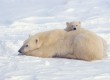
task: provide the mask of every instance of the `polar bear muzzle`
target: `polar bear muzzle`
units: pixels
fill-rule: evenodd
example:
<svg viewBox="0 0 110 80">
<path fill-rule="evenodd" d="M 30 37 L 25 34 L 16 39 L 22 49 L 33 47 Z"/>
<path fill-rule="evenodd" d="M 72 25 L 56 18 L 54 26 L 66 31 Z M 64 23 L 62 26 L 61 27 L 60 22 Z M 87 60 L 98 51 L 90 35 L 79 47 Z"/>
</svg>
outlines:
<svg viewBox="0 0 110 80">
<path fill-rule="evenodd" d="M 19 54 L 17 55 L 24 55 L 24 46 L 23 46 L 18 50 Z"/>
</svg>

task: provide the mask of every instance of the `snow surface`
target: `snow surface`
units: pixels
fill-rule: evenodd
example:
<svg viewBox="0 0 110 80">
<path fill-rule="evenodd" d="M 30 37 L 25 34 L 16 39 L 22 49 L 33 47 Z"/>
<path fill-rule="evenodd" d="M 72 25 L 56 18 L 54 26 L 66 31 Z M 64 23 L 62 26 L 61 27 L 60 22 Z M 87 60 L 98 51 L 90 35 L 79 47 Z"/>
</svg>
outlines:
<svg viewBox="0 0 110 80">
<path fill-rule="evenodd" d="M 110 80 L 110 29 L 110 0 L 57 0 L 7 0 L 0 0 L 0 80 Z M 70 59 L 58 58 L 42 58 L 27 56 L 18 56 L 18 49 L 21 47 L 24 40 L 27 39 L 29 34 L 33 35 L 33 34 L 44 31 L 55 29 L 63 29 L 67 26 L 64 24 L 68 21 L 81 21 L 82 23 L 82 27 L 83 27 L 96 33 L 107 41 L 108 45 L 108 49 L 107 51 L 108 57 L 102 60 L 98 60 L 90 62 L 79 60 Z"/>
</svg>

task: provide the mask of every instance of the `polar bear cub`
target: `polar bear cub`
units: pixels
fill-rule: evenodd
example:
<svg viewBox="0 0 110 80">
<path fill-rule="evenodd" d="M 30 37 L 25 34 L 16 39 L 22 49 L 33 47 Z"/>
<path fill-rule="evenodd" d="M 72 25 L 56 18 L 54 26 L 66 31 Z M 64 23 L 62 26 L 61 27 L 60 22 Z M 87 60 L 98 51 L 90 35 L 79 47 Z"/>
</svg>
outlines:
<svg viewBox="0 0 110 80">
<path fill-rule="evenodd" d="M 75 21 L 73 22 L 66 22 L 67 27 L 66 28 L 65 30 L 68 31 L 73 31 L 79 29 L 81 26 L 81 22 L 79 21 Z"/>
</svg>

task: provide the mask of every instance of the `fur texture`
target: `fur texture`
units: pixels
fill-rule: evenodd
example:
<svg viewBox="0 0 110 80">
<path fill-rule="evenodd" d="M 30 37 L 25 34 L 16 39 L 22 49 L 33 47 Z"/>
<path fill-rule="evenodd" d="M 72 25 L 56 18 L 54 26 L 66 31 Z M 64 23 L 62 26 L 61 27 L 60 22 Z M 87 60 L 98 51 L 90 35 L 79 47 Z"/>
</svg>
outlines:
<svg viewBox="0 0 110 80">
<path fill-rule="evenodd" d="M 55 30 L 43 32 L 33 35 L 35 36 L 28 37 L 30 38 L 26 40 L 20 50 L 19 49 L 20 54 L 22 54 L 32 56 L 47 58 L 50 58 L 55 56 L 60 57 L 76 59 L 87 60 L 87 61 L 96 60 L 103 59 L 101 58 L 105 57 L 103 42 L 102 42 L 101 38 L 94 33 L 84 29 L 81 28 L 75 31 L 72 31 L 68 32 L 64 30 Z"/>
<path fill-rule="evenodd" d="M 81 25 L 81 22 L 78 21 L 74 22 L 76 21 L 72 22 L 66 22 L 67 27 L 66 28 L 65 30 L 68 31 L 73 31 L 79 29 Z"/>
<path fill-rule="evenodd" d="M 81 30 L 82 29 L 81 26 L 81 22 L 77 21 L 76 22 L 74 21 L 72 22 L 66 22 L 67 27 L 66 28 L 65 30 L 68 32 L 71 31 L 79 30 L 80 29 Z M 104 39 L 100 37 L 103 43 L 104 51 L 105 54 L 107 50 L 107 43 Z M 73 29 L 76 28 L 75 30 Z M 107 57 L 107 54 L 106 55 Z"/>
</svg>

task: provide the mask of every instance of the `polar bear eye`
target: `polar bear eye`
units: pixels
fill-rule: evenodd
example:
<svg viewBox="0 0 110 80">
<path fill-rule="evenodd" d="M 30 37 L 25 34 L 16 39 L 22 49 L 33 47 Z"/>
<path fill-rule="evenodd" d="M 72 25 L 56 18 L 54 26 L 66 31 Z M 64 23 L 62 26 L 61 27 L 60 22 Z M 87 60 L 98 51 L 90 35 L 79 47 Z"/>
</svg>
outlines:
<svg viewBox="0 0 110 80">
<path fill-rule="evenodd" d="M 28 45 L 25 46 L 28 47 Z"/>
<path fill-rule="evenodd" d="M 36 44 L 38 41 L 39 40 L 36 40 Z"/>
</svg>

